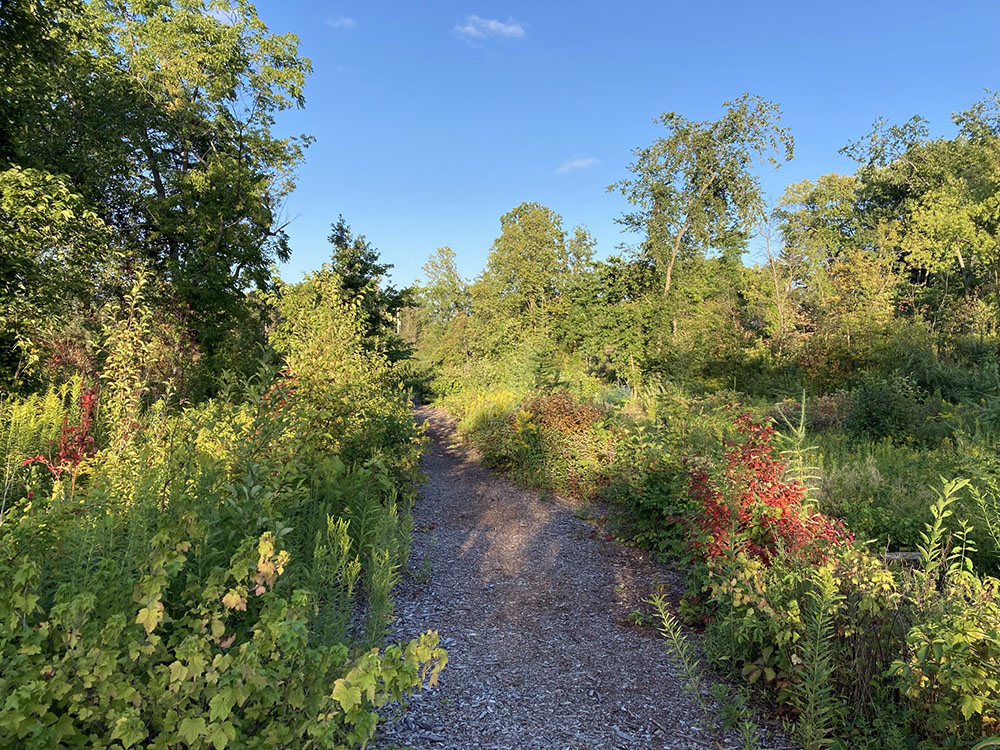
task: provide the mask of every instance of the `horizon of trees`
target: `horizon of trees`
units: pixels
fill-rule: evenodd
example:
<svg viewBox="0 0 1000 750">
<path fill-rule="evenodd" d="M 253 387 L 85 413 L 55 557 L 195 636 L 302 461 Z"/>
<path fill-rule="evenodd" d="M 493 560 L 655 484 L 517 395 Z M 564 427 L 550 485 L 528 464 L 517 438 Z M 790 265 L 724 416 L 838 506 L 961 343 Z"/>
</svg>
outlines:
<svg viewBox="0 0 1000 750">
<path fill-rule="evenodd" d="M 555 211 L 536 203 L 522 203 L 503 216 L 483 271 L 472 280 L 461 279 L 450 247 L 432 254 L 416 296 L 422 307 L 406 327 L 424 365 L 443 371 L 441 389 L 466 379 L 526 384 L 544 360 L 585 378 L 632 385 L 663 378 L 721 384 L 788 395 L 807 383 L 822 390 L 848 384 L 862 374 L 897 372 L 957 397 L 964 387 L 961 371 L 995 361 L 1000 296 L 1000 96 L 993 93 L 953 117 L 959 133 L 951 138 L 932 136 L 920 116 L 898 126 L 879 119 L 870 134 L 841 150 L 858 164 L 854 175 L 828 174 L 789 185 L 774 206 L 766 205 L 758 172 L 792 157 L 793 141 L 775 104 L 747 94 L 725 105 L 720 120 L 694 123 L 673 112 L 660 116 L 666 135 L 635 151 L 628 177 L 609 187 L 625 196 L 631 208 L 617 221 L 645 237 L 635 248 L 597 260 L 592 235 L 581 225 L 569 236 Z M 744 263 L 752 240 L 759 242 L 763 257 L 752 265 Z"/>
</svg>

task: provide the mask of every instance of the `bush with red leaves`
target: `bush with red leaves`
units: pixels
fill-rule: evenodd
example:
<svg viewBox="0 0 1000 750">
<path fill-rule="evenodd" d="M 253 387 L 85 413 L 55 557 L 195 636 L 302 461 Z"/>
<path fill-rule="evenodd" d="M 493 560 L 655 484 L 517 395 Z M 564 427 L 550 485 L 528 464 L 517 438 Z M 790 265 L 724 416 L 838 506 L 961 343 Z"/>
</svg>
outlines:
<svg viewBox="0 0 1000 750">
<path fill-rule="evenodd" d="M 576 400 L 567 390 L 558 390 L 553 392 L 534 396 L 525 402 L 525 410 L 531 415 L 533 420 L 544 426 L 565 434 L 578 434 L 590 432 L 595 424 L 606 416 L 605 411 L 593 404 Z"/>
<path fill-rule="evenodd" d="M 785 468 L 772 444 L 774 427 L 757 422 L 746 412 L 735 417 L 734 426 L 739 437 L 725 442 L 722 466 L 715 466 L 699 456 L 687 459 L 690 494 L 700 505 L 695 522 L 695 546 L 704 557 L 712 557 L 735 551 L 742 551 L 768 564 L 779 550 L 817 560 L 823 559 L 830 546 L 850 541 L 852 536 L 842 523 L 803 505 L 805 490 L 800 484 L 784 480 Z"/>
</svg>

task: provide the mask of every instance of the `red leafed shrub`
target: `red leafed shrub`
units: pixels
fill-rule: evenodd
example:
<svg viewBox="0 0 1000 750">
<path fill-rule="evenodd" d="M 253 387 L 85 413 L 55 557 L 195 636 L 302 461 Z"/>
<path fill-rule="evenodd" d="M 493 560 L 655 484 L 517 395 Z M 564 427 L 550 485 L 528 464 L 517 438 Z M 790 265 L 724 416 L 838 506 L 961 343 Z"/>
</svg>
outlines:
<svg viewBox="0 0 1000 750">
<path fill-rule="evenodd" d="M 535 421 L 546 427 L 568 434 L 588 433 L 598 421 L 605 417 L 605 412 L 596 405 L 578 401 L 566 390 L 558 390 L 551 393 L 537 395 L 525 402 L 525 408 Z"/>
<path fill-rule="evenodd" d="M 68 420 L 64 419 L 60 434 L 55 446 L 55 455 L 51 459 L 41 454 L 23 461 L 23 465 L 38 463 L 44 465 L 58 479 L 67 469 L 74 474 L 81 463 L 95 454 L 96 447 L 92 429 L 93 417 L 97 402 L 97 393 L 95 388 L 85 388 L 80 391 L 79 402 L 79 418 L 76 424 L 69 424 Z"/>
<path fill-rule="evenodd" d="M 757 422 L 746 412 L 735 417 L 734 426 L 740 438 L 726 441 L 722 464 L 715 471 L 709 462 L 697 457 L 687 459 L 690 495 L 701 505 L 696 521 L 696 544 L 703 555 L 713 557 L 732 551 L 743 551 L 768 564 L 778 549 L 816 559 L 824 557 L 824 548 L 851 540 L 850 534 L 843 524 L 803 505 L 805 491 L 801 485 L 783 479 L 785 468 L 772 444 L 774 427 Z"/>
</svg>

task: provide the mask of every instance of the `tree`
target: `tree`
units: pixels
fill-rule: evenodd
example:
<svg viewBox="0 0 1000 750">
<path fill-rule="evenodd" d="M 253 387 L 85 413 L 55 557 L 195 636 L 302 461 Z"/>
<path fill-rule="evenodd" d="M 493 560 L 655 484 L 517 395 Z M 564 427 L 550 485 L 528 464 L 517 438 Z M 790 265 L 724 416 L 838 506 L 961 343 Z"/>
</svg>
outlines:
<svg viewBox="0 0 1000 750">
<path fill-rule="evenodd" d="M 753 170 L 754 163 L 768 163 L 777 168 L 782 153 L 786 160 L 792 158 L 793 140 L 788 131 L 779 126 L 780 113 L 778 105 L 745 93 L 738 99 L 724 104 L 726 113 L 717 121 L 693 122 L 674 112 L 662 114 L 657 120 L 668 129 L 668 134 L 647 147 L 634 150 L 635 161 L 628 167 L 635 177 L 610 185 L 609 190 L 619 190 L 636 209 L 618 220 L 628 228 L 648 233 L 647 249 L 654 257 L 663 277 L 663 297 L 670 293 L 675 265 L 683 252 L 706 252 L 711 249 L 724 250 L 742 246 L 747 235 L 764 210 L 759 177 Z"/>
<path fill-rule="evenodd" d="M 296 36 L 270 34 L 247 0 L 126 0 L 117 3 L 18 0 L 4 34 L 23 41 L 18 50 L 38 40 L 38 55 L 12 67 L 18 92 L 4 95 L 11 112 L 2 119 L 6 162 L 67 177 L 74 192 L 82 196 L 114 230 L 119 251 L 150 261 L 188 308 L 202 343 L 210 350 L 246 316 L 245 290 L 268 286 L 272 262 L 289 258 L 289 247 L 280 213 L 282 199 L 289 193 L 307 138 L 276 137 L 272 132 L 275 112 L 303 104 L 303 89 L 310 62 L 298 54 Z"/>
<path fill-rule="evenodd" d="M 457 314 L 468 310 L 468 293 L 466 284 L 459 274 L 455 261 L 456 254 L 447 245 L 433 252 L 422 268 L 427 280 L 419 293 L 429 324 L 446 324 Z"/>
<path fill-rule="evenodd" d="M 515 207 L 501 218 L 501 233 L 493 243 L 482 280 L 484 289 L 495 301 L 499 313 L 518 316 L 526 314 L 536 323 L 543 307 L 558 294 L 562 277 L 568 270 L 568 257 L 561 217 L 550 209 L 537 203 L 525 202 Z"/>
<path fill-rule="evenodd" d="M 906 271 L 912 292 L 909 308 L 926 312 L 936 327 L 949 321 L 959 308 L 975 307 L 979 296 L 1000 284 L 1000 226 L 997 195 L 1000 188 L 1000 104 L 995 93 L 952 118 L 960 130 L 957 138 L 930 138 L 925 119 L 916 116 L 900 126 L 877 120 L 871 134 L 841 150 L 860 163 L 858 209 L 871 233 L 884 236 Z"/>
<path fill-rule="evenodd" d="M 16 161 L 17 151 L 16 144 L 44 108 L 51 105 L 53 71 L 65 66 L 69 49 L 61 38 L 65 32 L 64 19 L 67 13 L 80 13 L 80 4 L 74 0 L 8 0 L 0 6 L 0 80 L 5 84 L 0 87 L 0 168 L 5 168 Z"/>
<path fill-rule="evenodd" d="M 76 308 L 78 312 L 85 310 L 95 291 L 110 244 L 109 229 L 63 179 L 40 171 L 14 167 L 0 172 L 0 388 L 9 387 L 15 380 L 30 374 L 42 356 L 41 341 L 58 320 Z"/>
<path fill-rule="evenodd" d="M 796 285 L 799 269 L 796 254 L 782 252 L 783 248 L 779 245 L 780 236 L 773 212 L 767 215 L 759 225 L 759 234 L 764 243 L 767 273 L 775 318 L 773 322 L 771 336 L 774 350 L 778 357 L 782 355 L 796 316 L 795 294 L 797 290 Z"/>
<path fill-rule="evenodd" d="M 593 266 L 594 252 L 596 245 L 596 240 L 584 225 L 580 225 L 574 228 L 573 233 L 567 244 L 568 265 L 570 274 L 574 277 L 578 277 L 590 270 Z"/>
<path fill-rule="evenodd" d="M 362 310 L 363 335 L 366 342 L 381 349 L 394 361 L 408 356 L 409 349 L 397 334 L 397 322 L 399 313 L 405 308 L 413 305 L 414 290 L 410 287 L 399 289 L 386 282 L 386 273 L 394 266 L 379 262 L 379 252 L 361 235 L 355 236 L 341 214 L 332 226 L 328 241 L 333 245 L 332 270 L 340 277 L 343 294 L 346 300 L 358 304 Z"/>
</svg>

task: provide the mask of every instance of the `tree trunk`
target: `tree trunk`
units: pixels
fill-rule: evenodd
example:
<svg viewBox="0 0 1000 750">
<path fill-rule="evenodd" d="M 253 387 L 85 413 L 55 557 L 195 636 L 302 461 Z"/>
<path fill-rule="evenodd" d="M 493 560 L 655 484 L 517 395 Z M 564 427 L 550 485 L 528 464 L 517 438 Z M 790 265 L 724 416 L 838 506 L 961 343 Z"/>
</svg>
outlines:
<svg viewBox="0 0 1000 750">
<path fill-rule="evenodd" d="M 700 200 L 717 175 L 713 174 L 701 187 L 696 195 L 689 200 L 685 219 L 675 239 L 672 250 L 671 256 L 666 268 L 664 289 L 663 294 L 664 299 L 668 295 L 671 285 L 673 268 L 677 259 L 683 238 L 691 222 L 691 208 L 695 201 Z"/>
</svg>

